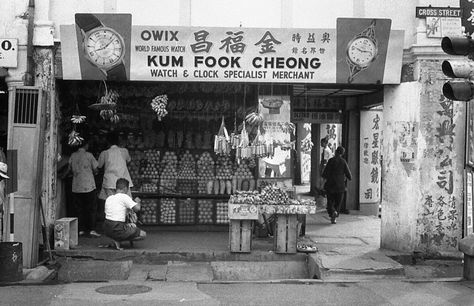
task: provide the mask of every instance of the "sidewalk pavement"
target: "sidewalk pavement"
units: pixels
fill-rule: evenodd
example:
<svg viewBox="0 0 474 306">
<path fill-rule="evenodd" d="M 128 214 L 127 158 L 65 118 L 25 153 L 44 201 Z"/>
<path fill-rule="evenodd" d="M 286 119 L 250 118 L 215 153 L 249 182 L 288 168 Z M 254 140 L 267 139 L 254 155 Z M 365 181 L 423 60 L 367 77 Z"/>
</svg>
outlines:
<svg viewBox="0 0 474 306">
<path fill-rule="evenodd" d="M 318 248 L 317 253 L 277 254 L 273 252 L 273 238 L 253 238 L 251 253 L 230 253 L 228 226 L 219 227 L 216 231 L 199 232 L 181 231 L 183 227 L 168 227 L 165 232 L 162 227 L 148 227 L 146 240 L 135 242 L 133 249 L 125 242 L 123 252 L 98 247 L 111 241 L 107 237 L 94 238 L 80 237 L 77 248 L 65 251 L 56 251 L 56 257 L 64 267 L 69 266 L 66 277 L 77 277 L 82 280 L 107 279 L 109 274 L 115 274 L 110 279 L 141 279 L 164 280 L 168 279 L 206 282 L 211 281 L 237 281 L 242 279 L 260 281 L 282 279 L 294 279 L 322 281 L 357 281 L 381 278 L 432 280 L 460 280 L 462 276 L 462 266 L 461 253 L 458 260 L 430 260 L 418 261 L 416 265 L 412 264 L 412 254 L 406 254 L 380 249 L 380 219 L 375 216 L 359 215 L 357 211 L 352 211 L 348 214 L 341 214 L 337 220 L 337 224 L 332 224 L 324 209 L 320 208 L 316 215 L 307 215 L 305 235 L 299 239 Z M 90 275 L 73 275 L 73 271 L 90 271 Z M 94 263 L 100 263 L 100 268 L 95 268 Z"/>
</svg>

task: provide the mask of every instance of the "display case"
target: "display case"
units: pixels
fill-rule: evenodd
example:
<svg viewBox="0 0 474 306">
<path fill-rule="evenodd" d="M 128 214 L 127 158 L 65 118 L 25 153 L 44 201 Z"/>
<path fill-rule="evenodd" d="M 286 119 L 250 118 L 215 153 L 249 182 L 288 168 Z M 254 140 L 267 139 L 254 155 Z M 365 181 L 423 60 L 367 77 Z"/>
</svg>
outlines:
<svg viewBox="0 0 474 306">
<path fill-rule="evenodd" d="M 133 162 L 128 166 L 134 185 L 132 192 L 133 198 L 140 197 L 142 208 L 139 219 L 144 225 L 225 225 L 229 224 L 228 211 L 228 201 L 231 194 L 240 189 L 256 188 L 254 177 L 249 163 L 244 161 L 237 164 L 230 156 L 216 155 L 212 150 L 202 149 L 140 149 L 136 148 L 129 151 Z"/>
<path fill-rule="evenodd" d="M 141 199 L 141 203 L 142 209 L 139 217 L 141 222 L 145 225 L 225 225 L 229 223 L 228 212 L 228 203 L 229 195 L 176 194 L 164 194 L 145 192 L 133 192 L 132 195 Z"/>
</svg>

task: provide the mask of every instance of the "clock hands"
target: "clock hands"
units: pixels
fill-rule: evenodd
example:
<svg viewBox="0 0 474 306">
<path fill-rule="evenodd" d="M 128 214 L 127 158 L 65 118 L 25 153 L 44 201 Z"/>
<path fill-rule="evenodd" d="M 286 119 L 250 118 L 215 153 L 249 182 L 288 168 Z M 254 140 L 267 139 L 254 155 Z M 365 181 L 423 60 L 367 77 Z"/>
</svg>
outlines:
<svg viewBox="0 0 474 306">
<path fill-rule="evenodd" d="M 366 53 L 370 53 L 371 56 L 372 54 L 372 52 L 368 50 L 361 49 L 357 47 L 353 47 L 353 48 L 358 50 L 358 51 Z"/>
<path fill-rule="evenodd" d="M 110 40 L 109 42 L 100 48 L 99 48 L 95 50 L 96 52 L 107 48 L 113 41 L 114 40 Z"/>
</svg>

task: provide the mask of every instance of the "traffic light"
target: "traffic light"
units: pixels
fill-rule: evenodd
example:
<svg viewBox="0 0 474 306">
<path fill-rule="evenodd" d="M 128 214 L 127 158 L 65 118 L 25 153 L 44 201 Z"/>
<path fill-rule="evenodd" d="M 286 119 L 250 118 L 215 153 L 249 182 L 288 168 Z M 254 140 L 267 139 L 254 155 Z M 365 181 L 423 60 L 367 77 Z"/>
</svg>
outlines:
<svg viewBox="0 0 474 306">
<path fill-rule="evenodd" d="M 447 60 L 442 62 L 442 70 L 445 75 L 452 78 L 463 78 L 468 80 L 460 81 L 448 81 L 443 86 L 443 95 L 449 99 L 460 101 L 466 101 L 471 100 L 474 96 L 474 85 L 471 81 L 474 77 L 474 62 L 467 60 Z M 474 40 L 466 37 L 444 37 L 441 42 L 441 46 L 444 52 L 450 55 L 461 55 L 465 56 L 467 55 L 469 59 L 474 59 Z"/>
</svg>

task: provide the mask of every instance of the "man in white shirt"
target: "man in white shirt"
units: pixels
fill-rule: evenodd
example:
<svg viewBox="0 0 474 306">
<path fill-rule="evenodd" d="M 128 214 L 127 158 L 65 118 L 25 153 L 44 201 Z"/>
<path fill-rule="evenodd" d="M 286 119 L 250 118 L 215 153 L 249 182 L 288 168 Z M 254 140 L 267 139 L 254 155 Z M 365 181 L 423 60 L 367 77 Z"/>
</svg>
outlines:
<svg viewBox="0 0 474 306">
<path fill-rule="evenodd" d="M 127 179 L 123 178 L 119 178 L 116 183 L 116 193 L 108 197 L 105 202 L 105 215 L 104 230 L 106 236 L 114 240 L 115 248 L 121 250 L 120 243 L 122 241 L 128 241 L 143 240 L 146 236 L 146 232 L 140 229 L 133 223 L 127 223 L 126 220 L 127 210 L 130 209 L 136 212 L 140 211 L 141 207 L 139 197 L 136 202 L 127 194 L 129 191 L 129 183 Z"/>
<path fill-rule="evenodd" d="M 100 153 L 98 161 L 98 168 L 104 168 L 104 173 L 102 187 L 99 197 L 100 199 L 105 200 L 109 196 L 115 193 L 115 187 L 116 181 L 120 178 L 128 179 L 130 189 L 133 185 L 127 166 L 127 164 L 132 160 L 127 149 L 118 147 L 118 135 L 116 132 L 112 132 L 107 135 L 107 140 L 110 145 L 110 148 Z M 129 193 L 130 197 L 131 193 Z"/>
</svg>

